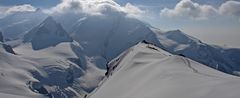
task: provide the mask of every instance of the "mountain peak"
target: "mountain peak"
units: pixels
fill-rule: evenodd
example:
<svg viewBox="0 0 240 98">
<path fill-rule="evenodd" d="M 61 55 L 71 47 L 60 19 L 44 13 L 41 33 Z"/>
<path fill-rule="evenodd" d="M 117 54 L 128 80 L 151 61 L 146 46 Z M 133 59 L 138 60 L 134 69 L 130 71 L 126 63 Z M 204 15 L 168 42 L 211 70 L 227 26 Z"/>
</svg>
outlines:
<svg viewBox="0 0 240 98">
<path fill-rule="evenodd" d="M 193 37 L 186 34 L 181 31 L 181 30 L 178 29 L 176 30 L 169 31 L 164 33 L 164 36 L 170 39 L 179 43 L 185 44 L 190 43 L 195 43 L 202 42 L 196 38 Z"/>
<path fill-rule="evenodd" d="M 70 42 L 73 40 L 70 37 L 60 24 L 55 21 L 51 16 L 49 16 L 39 25 L 34 28 L 24 36 L 24 42 L 31 42 L 32 44 L 33 49 L 37 49 L 36 50 L 49 47 L 50 46 L 54 46 L 60 43 L 61 42 Z"/>
<path fill-rule="evenodd" d="M 178 29 L 176 30 L 167 31 L 165 34 L 170 35 L 176 34 L 181 35 L 188 36 L 182 32 L 182 31 Z"/>
<path fill-rule="evenodd" d="M 53 18 L 52 16 L 48 16 L 44 21 L 43 23 L 50 22 L 55 22 L 56 24 L 56 22 Z"/>
<path fill-rule="evenodd" d="M 48 16 L 40 25 L 40 27 L 45 26 L 47 28 L 55 28 L 52 26 L 56 26 L 59 25 L 53 18 L 52 16 Z"/>
</svg>

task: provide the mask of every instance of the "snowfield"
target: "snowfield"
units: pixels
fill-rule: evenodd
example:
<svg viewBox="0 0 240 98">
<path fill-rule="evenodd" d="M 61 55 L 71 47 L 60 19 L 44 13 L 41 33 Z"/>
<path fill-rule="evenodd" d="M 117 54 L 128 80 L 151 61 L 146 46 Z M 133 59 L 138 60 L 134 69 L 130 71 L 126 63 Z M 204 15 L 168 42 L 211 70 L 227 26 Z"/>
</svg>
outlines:
<svg viewBox="0 0 240 98">
<path fill-rule="evenodd" d="M 226 74 L 201 64 L 184 57 L 170 54 L 166 52 L 161 49 L 149 44 L 139 43 L 139 44 L 131 48 L 123 55 L 117 58 L 110 63 L 110 69 L 109 76 L 104 79 L 99 85 L 99 87 L 88 98 L 239 98 L 240 94 L 240 78 L 238 77 Z M 114 70 L 112 70 L 114 65 L 116 66 Z"/>
<path fill-rule="evenodd" d="M 3 49 L 5 48 L 1 46 L 3 44 L 0 44 L 0 88 L 0 97 L 3 98 L 23 98 L 27 97 L 32 98 L 43 98 L 44 96 L 40 94 L 32 92 L 29 88 L 30 84 L 29 86 L 28 83 L 29 81 L 38 82 L 32 75 L 31 72 L 36 72 L 42 74 L 38 68 L 37 67 L 36 68 L 34 63 L 28 60 L 24 59 L 20 57 L 7 52 Z M 26 97 L 21 97 L 21 96 L 25 96 Z"/>
<path fill-rule="evenodd" d="M 45 75 L 40 75 L 33 73 L 35 78 L 40 81 L 43 85 L 47 86 L 46 88 L 48 92 L 49 93 L 56 98 L 63 98 L 67 96 L 69 98 L 80 97 L 86 94 L 85 90 L 94 89 L 101 80 L 104 75 L 104 70 L 97 69 L 95 65 L 94 65 L 90 62 L 86 62 L 87 64 L 86 65 L 81 62 L 83 61 L 78 58 L 85 59 L 85 57 L 79 57 L 78 53 L 81 54 L 81 51 L 77 51 L 77 49 L 81 47 L 75 42 L 64 42 L 52 47 L 51 47 L 39 50 L 33 50 L 31 46 L 31 44 L 27 43 L 20 46 L 14 48 L 14 49 L 18 54 L 21 58 L 24 58 L 36 63 L 36 65 L 44 74 Z"/>
</svg>

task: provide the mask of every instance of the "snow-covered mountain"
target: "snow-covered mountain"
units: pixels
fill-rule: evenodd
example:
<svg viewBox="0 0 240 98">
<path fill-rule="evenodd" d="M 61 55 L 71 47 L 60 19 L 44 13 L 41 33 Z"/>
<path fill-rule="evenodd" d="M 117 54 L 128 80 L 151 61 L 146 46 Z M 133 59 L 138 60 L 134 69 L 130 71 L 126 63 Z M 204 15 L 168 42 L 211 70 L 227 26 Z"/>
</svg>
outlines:
<svg viewBox="0 0 240 98">
<path fill-rule="evenodd" d="M 132 46 L 136 43 L 142 40 L 146 40 L 151 43 L 153 43 L 159 47 L 164 49 L 174 54 L 183 55 L 194 60 L 211 67 L 216 69 L 230 74 L 234 74 L 240 70 L 238 59 L 240 56 L 232 54 L 239 54 L 240 49 L 230 49 L 207 44 L 202 42 L 196 38 L 190 36 L 180 31 L 181 30 L 170 31 L 162 33 L 158 33 L 150 26 L 136 19 L 125 17 L 120 14 L 117 14 L 113 16 L 88 16 L 80 18 L 75 24 L 70 31 L 70 35 L 78 42 L 83 46 L 83 50 L 86 55 L 90 57 L 95 57 L 95 63 L 101 68 L 104 68 L 104 66 L 100 66 L 98 65 L 103 65 L 110 60 L 118 55 L 126 49 Z M 159 39 L 156 42 L 156 36 Z"/>
<path fill-rule="evenodd" d="M 17 18 L 13 21 L 4 19 L 5 23 L 0 23 L 1 26 L 12 24 L 24 19 L 30 19 L 30 23 L 26 22 L 20 22 L 8 29 L 19 31 L 16 35 L 24 34 L 23 39 L 1 43 L 0 60 L 0 72 L 7 66 L 12 66 L 13 74 L 9 71 L 1 73 L 10 74 L 6 80 L 1 80 L 0 88 L 5 88 L 0 91 L 0 97 L 5 96 L 13 96 L 18 95 L 37 98 L 40 97 L 67 98 L 83 97 L 97 88 L 99 83 L 104 77 L 106 70 L 110 70 L 105 74 L 111 78 L 111 74 L 125 73 L 119 70 L 125 71 L 130 76 L 125 78 L 117 76 L 122 80 L 119 81 L 114 79 L 109 85 L 106 81 L 107 86 L 106 91 L 111 90 L 115 81 L 118 86 L 123 84 L 119 82 L 125 82 L 134 83 L 130 78 L 135 79 L 134 88 L 139 89 L 140 85 L 145 83 L 152 83 L 152 77 L 157 77 L 155 85 L 160 82 L 162 78 L 165 82 L 161 85 L 164 85 L 172 79 L 175 86 L 168 85 L 163 87 L 171 86 L 169 91 L 173 90 L 175 94 L 182 87 L 177 84 L 179 78 L 184 77 L 180 82 L 184 82 L 188 80 L 190 85 L 187 91 L 194 90 L 198 91 L 197 86 L 194 86 L 194 83 L 203 83 L 202 86 L 211 85 L 209 86 L 218 85 L 225 82 L 227 87 L 233 87 L 236 77 L 224 74 L 207 67 L 208 66 L 230 73 L 239 69 L 230 67 L 240 64 L 238 60 L 238 49 L 225 49 L 218 47 L 205 44 L 195 38 L 189 36 L 179 31 L 172 31 L 165 33 L 158 33 L 148 25 L 137 19 L 126 15 L 118 11 L 113 13 L 100 15 L 88 15 L 74 16 L 69 13 L 69 17 L 63 16 L 52 16 L 47 17 L 40 13 L 31 13 L 35 15 L 23 16 L 28 13 L 23 13 L 22 18 Z M 11 84 L 10 89 L 14 88 L 25 89 L 19 93 L 16 90 L 8 90 L 5 81 L 15 80 L 20 81 Z M 186 58 L 172 55 L 156 47 L 164 49 L 174 54 L 185 56 L 202 63 L 206 66 L 195 62 Z M 102 92 L 98 98 L 112 98 L 112 96 L 108 97 L 99 97 L 102 96 L 107 96 L 105 90 L 95 90 Z M 136 81 L 140 78 L 137 74 L 145 77 L 146 81 Z M 151 43 L 156 46 L 143 44 L 143 43 L 133 46 L 144 40 L 145 43 Z M 219 80 L 212 77 L 219 77 L 220 83 L 216 84 L 210 81 Z M 200 88 L 202 94 L 208 93 L 208 89 L 205 93 L 206 87 Z M 7 43 L 14 47 L 13 49 L 4 47 Z M 130 96 L 122 93 L 123 96 L 118 96 L 124 98 Z M 111 94 L 116 94 L 116 89 L 114 88 Z M 166 91 L 159 89 L 152 89 L 156 91 Z M 8 34 L 12 34 L 7 30 L 3 29 Z M 8 50 L 12 50 L 14 53 L 10 54 Z M 118 70 L 112 71 L 116 66 Z M 5 36 L 15 36 L 15 34 L 11 35 L 4 35 Z M 18 68 L 20 63 L 23 68 Z M 110 61 L 110 67 L 106 66 Z M 213 93 L 217 89 L 213 87 Z M 129 89 L 132 93 L 136 91 Z M 35 22 L 34 18 L 39 18 Z M 115 58 L 121 54 L 120 58 Z M 173 75 L 173 73 L 179 74 L 181 75 Z M 163 77 L 158 77 L 161 73 Z M 228 83 L 230 80 L 233 84 Z M 13 94 L 9 92 L 17 92 Z M 232 93 L 234 97 L 235 92 Z M 228 80 L 222 80 L 226 78 Z M 148 85 L 152 87 L 154 85 Z M 127 64 L 122 64 L 122 62 Z M 130 87 L 129 85 L 124 85 Z M 150 95 L 151 93 L 146 94 Z"/>
<path fill-rule="evenodd" d="M 72 40 L 71 38 L 66 31 L 62 28 L 61 24 L 58 23 L 50 16 L 44 20 L 41 24 L 35 27 L 30 31 L 26 34 L 24 36 L 23 40 L 26 44 L 26 42 L 30 42 L 32 44 L 32 48 L 36 50 L 37 50 L 49 47 L 50 46 L 54 46 L 62 42 L 71 42 Z"/>
<path fill-rule="evenodd" d="M 17 39 L 30 30 L 34 27 L 38 25 L 41 22 L 47 17 L 47 14 L 43 13 L 41 9 L 39 9 L 34 12 L 21 12 L 13 13 L 8 15 L 3 18 L 0 19 L 0 30 L 2 30 L 4 34 L 5 39 Z"/>
<path fill-rule="evenodd" d="M 36 50 L 32 49 L 32 45 L 30 43 L 26 43 L 22 45 L 20 45 L 14 48 L 19 57 L 26 59 L 32 62 L 34 62 L 35 66 L 44 74 L 40 74 L 35 72 L 31 73 L 33 77 L 34 78 L 40 82 L 34 83 L 36 82 L 30 83 L 31 89 L 37 93 L 43 94 L 54 97 L 55 98 L 65 98 L 63 97 L 71 98 L 80 97 L 86 94 L 86 93 L 83 89 L 84 85 L 87 88 L 92 88 L 92 85 L 87 85 L 91 83 L 87 83 L 85 83 L 91 79 L 92 83 L 96 81 L 98 82 L 95 77 L 99 77 L 105 72 L 102 70 L 98 70 L 93 66 L 88 66 L 88 68 L 81 64 L 81 61 L 77 54 L 82 52 L 81 51 L 77 51 L 80 46 L 75 42 L 62 42 L 53 47 L 43 48 L 45 49 Z M 38 85 L 39 85 L 45 89 L 44 94 L 41 89 L 39 93 Z M 83 79 L 86 78 L 88 79 Z"/>
<path fill-rule="evenodd" d="M 235 74 L 235 72 L 240 71 L 240 68 L 238 59 L 240 59 L 240 57 L 238 54 L 240 53 L 240 49 L 226 48 L 213 45 L 209 45 L 205 43 L 204 43 L 199 40 L 195 38 L 185 34 L 179 30 L 173 30 L 175 31 L 170 31 L 163 33 L 159 33 L 159 41 L 165 49 L 174 54 L 183 55 L 185 56 L 201 63 L 209 66 L 218 70 L 231 74 Z"/>
<path fill-rule="evenodd" d="M 149 42 L 154 43 L 160 47 L 160 45 L 156 36 L 147 25 L 140 21 L 134 18 L 127 17 L 119 13 L 119 14 L 108 16 L 87 16 L 79 19 L 72 28 L 70 32 L 70 34 L 74 40 L 78 42 L 83 48 L 82 50 L 88 57 L 92 57 L 94 63 L 101 68 L 106 69 L 106 63 L 108 62 L 112 59 L 117 56 L 126 49 L 134 45 L 140 41 L 145 40 Z"/>
<path fill-rule="evenodd" d="M 41 71 L 36 73 L 32 72 L 31 74 L 34 79 L 38 80 L 38 82 L 30 81 L 30 89 L 39 94 L 42 94 L 46 96 L 51 96 L 59 98 L 66 97 L 81 97 L 95 89 L 100 81 L 102 80 L 106 71 L 106 66 L 107 62 L 119 55 L 119 54 L 140 41 L 145 40 L 159 45 L 158 39 L 155 36 L 155 35 L 145 24 L 138 20 L 133 18 L 123 16 L 109 16 L 108 18 L 102 17 L 90 16 L 79 19 L 75 24 L 70 33 L 71 37 L 69 37 L 65 30 L 53 18 L 49 17 L 46 19 L 39 25 L 35 27 L 24 36 L 23 43 L 18 43 L 18 45 L 14 45 L 14 50 L 19 57 L 30 61 L 34 63 L 34 67 L 36 67 Z M 72 41 L 71 36 L 74 40 Z"/>
<path fill-rule="evenodd" d="M 33 49 L 31 43 L 25 43 L 18 46 L 13 49 L 8 45 L 4 43 L 0 42 L 0 65 L 1 81 L 0 85 L 1 89 L 0 93 L 0 97 L 7 98 L 12 98 L 10 97 L 19 98 L 36 98 L 53 97 L 62 98 L 65 96 L 71 97 L 69 96 L 82 96 L 79 94 L 86 94 L 82 89 L 81 91 L 80 83 L 74 84 L 75 78 L 79 78 L 84 73 L 80 66 L 76 64 L 75 58 L 78 58 L 72 50 L 71 46 L 74 46 L 72 42 L 68 42 L 62 43 L 54 47 L 38 50 L 38 51 Z M 80 91 L 76 92 L 77 89 L 80 89 Z M 12 55 L 16 52 L 16 55 Z"/>
<path fill-rule="evenodd" d="M 173 55 L 155 46 L 150 44 L 139 43 L 139 44 L 127 50 L 121 55 L 109 63 L 109 76 L 105 78 L 99 86 L 88 98 L 237 98 L 240 96 L 239 92 L 240 84 L 240 78 L 238 77 L 229 75 L 213 69 L 194 61 L 187 58 L 181 56 Z"/>
</svg>

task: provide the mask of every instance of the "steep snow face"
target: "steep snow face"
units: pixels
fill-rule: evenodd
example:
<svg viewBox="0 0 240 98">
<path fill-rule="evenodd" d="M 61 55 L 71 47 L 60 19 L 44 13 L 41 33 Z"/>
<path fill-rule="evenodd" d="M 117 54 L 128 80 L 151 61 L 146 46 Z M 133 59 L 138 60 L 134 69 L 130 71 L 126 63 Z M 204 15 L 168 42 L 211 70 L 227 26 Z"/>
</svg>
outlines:
<svg viewBox="0 0 240 98">
<path fill-rule="evenodd" d="M 11 14 L 0 19 L 0 28 L 3 32 L 6 39 L 16 39 L 20 37 L 21 38 L 25 33 L 29 31 L 34 27 L 36 26 L 44 20 L 47 16 L 47 15 L 40 10 L 36 10 L 36 12 L 22 12 Z"/>
<path fill-rule="evenodd" d="M 24 36 L 24 42 L 31 42 L 33 50 L 37 50 L 49 47 L 50 46 L 54 46 L 62 42 L 71 42 L 72 40 L 66 32 L 62 27 L 60 24 L 56 23 L 56 22 L 50 15 L 48 18 L 44 20 L 41 24 L 34 28 L 29 32 L 25 35 Z"/>
<path fill-rule="evenodd" d="M 230 74 L 234 74 L 235 71 L 240 71 L 239 63 L 238 59 L 240 59 L 240 58 L 238 55 L 234 55 L 240 53 L 239 51 L 240 51 L 239 49 L 228 49 L 211 45 L 206 44 L 197 39 L 192 37 L 185 34 L 179 30 L 174 30 L 176 31 L 171 31 L 164 33 L 159 33 L 159 35 L 158 37 L 160 42 L 163 46 L 165 49 L 174 54 L 183 55 L 201 63 L 209 66 L 216 69 Z"/>
<path fill-rule="evenodd" d="M 138 42 L 143 40 L 147 40 L 147 41 L 152 43 L 156 43 L 156 45 L 160 46 L 158 41 L 155 35 L 145 24 L 140 21 L 136 19 L 127 17 L 121 14 L 113 14 L 115 15 L 93 16 L 87 16 L 83 18 L 79 19 L 79 20 L 72 29 L 71 33 L 70 33 L 74 40 L 75 40 L 80 43 L 83 47 L 83 51 L 87 56 L 95 58 L 93 60 L 99 67 L 100 68 L 106 68 L 105 65 L 110 60 L 118 55 L 126 49 L 132 46 Z"/>
<path fill-rule="evenodd" d="M 0 44 L 0 89 L 1 87 L 0 93 L 0 97 L 3 98 L 28 98 L 26 97 L 33 98 L 41 98 L 45 96 L 35 93 L 29 89 L 29 87 L 28 82 L 31 81 L 37 82 L 39 81 L 34 78 L 33 78 L 31 73 L 34 72 L 41 74 L 41 72 L 35 66 L 31 61 L 21 58 L 17 56 L 4 51 L 4 46 L 3 48 Z"/>
<path fill-rule="evenodd" d="M 237 98 L 240 96 L 239 92 L 240 84 L 240 78 L 223 73 L 191 60 L 187 58 L 170 54 L 152 45 L 140 43 L 124 52 L 125 55 L 122 55 L 111 62 L 109 66 L 115 66 L 114 70 L 110 70 L 111 74 L 106 78 L 104 80 L 95 91 L 88 98 Z"/>
</svg>

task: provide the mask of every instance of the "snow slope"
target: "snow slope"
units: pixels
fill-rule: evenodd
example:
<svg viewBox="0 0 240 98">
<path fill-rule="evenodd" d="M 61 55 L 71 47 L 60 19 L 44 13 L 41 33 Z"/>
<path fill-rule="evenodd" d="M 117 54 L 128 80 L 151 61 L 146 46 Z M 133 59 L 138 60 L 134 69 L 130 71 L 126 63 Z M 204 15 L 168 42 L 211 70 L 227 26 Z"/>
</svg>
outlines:
<svg viewBox="0 0 240 98">
<path fill-rule="evenodd" d="M 159 41 L 165 49 L 174 54 L 183 55 L 201 63 L 209 66 L 216 69 L 230 74 L 234 74 L 235 71 L 240 71 L 239 61 L 238 60 L 240 59 L 240 55 L 237 55 L 240 53 L 240 49 L 228 48 L 218 47 L 220 46 L 209 45 L 205 43 L 204 43 L 197 39 L 186 34 L 185 34 L 179 30 L 175 30 L 173 31 L 169 31 L 165 33 L 158 33 L 159 35 L 158 34 Z"/>
<path fill-rule="evenodd" d="M 0 93 L 1 98 L 31 98 L 29 97 L 24 96 L 14 95 L 10 94 Z"/>
<path fill-rule="evenodd" d="M 105 70 L 101 70 L 91 63 L 89 58 L 83 55 L 82 51 L 78 51 L 82 48 L 81 47 L 78 43 L 74 41 L 75 42 L 62 42 L 57 45 L 53 47 L 50 47 L 38 50 L 34 50 L 32 49 L 32 45 L 30 43 L 26 43 L 18 46 L 14 48 L 14 49 L 18 55 L 22 58 L 29 60 L 35 63 L 37 67 L 41 70 L 41 72 L 45 73 L 44 75 L 40 75 L 35 73 L 33 73 L 33 77 L 40 81 L 41 85 L 45 86 L 50 95 L 56 98 L 64 98 L 66 97 L 71 98 L 84 96 L 86 93 L 92 91 L 102 79 L 103 75 L 104 77 Z"/>
<path fill-rule="evenodd" d="M 111 62 L 110 63 L 110 74 L 89 97 L 90 98 L 239 98 L 240 96 L 239 92 L 240 88 L 240 78 L 223 73 L 196 62 L 184 57 L 169 54 L 161 49 L 149 44 L 139 43 L 139 44 L 129 49 L 122 55 Z M 114 70 L 111 70 L 112 66 L 116 66 Z"/>
<path fill-rule="evenodd" d="M 37 93 L 35 93 L 29 89 L 29 85 L 28 84 L 29 81 L 33 81 L 37 82 L 39 81 L 32 77 L 32 72 L 41 73 L 34 65 L 34 63 L 30 61 L 17 56 L 7 52 L 2 45 L 1 43 L 0 45 L 0 89 L 0 97 L 3 98 L 28 98 L 26 97 L 33 98 L 43 98 L 44 96 Z"/>
</svg>

